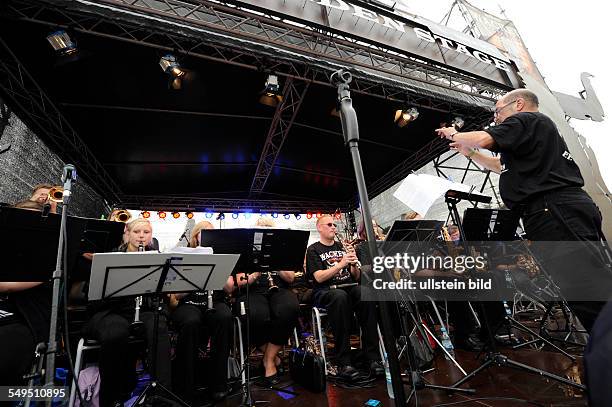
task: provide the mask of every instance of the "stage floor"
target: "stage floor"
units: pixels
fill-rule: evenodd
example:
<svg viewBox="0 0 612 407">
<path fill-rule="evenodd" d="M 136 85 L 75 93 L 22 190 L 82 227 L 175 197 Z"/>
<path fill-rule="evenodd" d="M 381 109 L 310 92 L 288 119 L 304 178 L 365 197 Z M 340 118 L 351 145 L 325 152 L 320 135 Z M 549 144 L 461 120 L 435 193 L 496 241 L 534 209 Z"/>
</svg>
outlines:
<svg viewBox="0 0 612 407">
<path fill-rule="evenodd" d="M 492 367 L 474 377 L 466 386 L 477 390 L 475 395 L 449 395 L 445 392 L 427 389 L 418 392 L 418 406 L 429 407 L 447 403 L 464 407 L 485 406 L 504 407 L 541 404 L 550 407 L 587 406 L 586 394 L 570 387 L 533 374 L 507 367 Z M 369 398 L 381 401 L 383 406 L 390 406 L 384 378 L 377 379 L 375 387 L 363 389 L 345 389 L 328 384 L 327 392 L 323 394 L 313 394 L 291 383 L 287 376 L 281 384 L 300 394 L 294 397 L 287 394 L 264 390 L 252 385 L 252 393 L 254 400 L 270 402 L 261 405 L 274 407 L 279 406 L 329 407 L 362 406 Z M 580 374 L 584 383 L 582 364 L 580 358 L 578 364 L 572 368 L 572 363 L 561 354 L 546 351 L 526 350 L 512 350 L 508 348 L 500 348 L 503 354 L 515 360 L 564 377 L 571 375 L 572 370 Z M 434 363 L 435 370 L 424 375 L 426 379 L 431 384 L 447 385 L 457 380 L 462 376 L 461 372 L 442 356 L 438 355 Z M 479 365 L 480 361 L 475 359 L 477 353 L 457 351 L 457 360 L 468 373 Z M 239 395 L 217 404 L 219 406 L 240 406 L 240 399 Z M 501 398 L 514 398 L 528 400 L 536 403 L 525 403 L 518 400 L 504 400 Z M 468 401 L 468 399 L 491 398 L 477 401 Z M 410 393 L 410 388 L 406 385 L 406 393 Z M 409 405 L 414 406 L 414 399 Z"/>
</svg>

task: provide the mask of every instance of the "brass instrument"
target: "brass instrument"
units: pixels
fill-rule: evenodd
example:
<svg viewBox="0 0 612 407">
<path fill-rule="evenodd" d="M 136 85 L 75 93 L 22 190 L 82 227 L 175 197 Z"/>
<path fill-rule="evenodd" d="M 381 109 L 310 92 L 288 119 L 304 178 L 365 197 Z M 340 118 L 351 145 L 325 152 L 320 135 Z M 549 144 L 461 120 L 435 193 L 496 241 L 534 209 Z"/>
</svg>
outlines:
<svg viewBox="0 0 612 407">
<path fill-rule="evenodd" d="M 59 203 L 59 202 L 63 202 L 63 195 L 64 189 L 60 186 L 55 186 L 50 189 L 50 190 L 48 194 L 48 201 Z"/>
<path fill-rule="evenodd" d="M 132 216 L 127 210 L 122 209 L 120 210 L 114 210 L 110 218 L 111 221 L 114 221 L 126 223 L 130 220 Z"/>
</svg>

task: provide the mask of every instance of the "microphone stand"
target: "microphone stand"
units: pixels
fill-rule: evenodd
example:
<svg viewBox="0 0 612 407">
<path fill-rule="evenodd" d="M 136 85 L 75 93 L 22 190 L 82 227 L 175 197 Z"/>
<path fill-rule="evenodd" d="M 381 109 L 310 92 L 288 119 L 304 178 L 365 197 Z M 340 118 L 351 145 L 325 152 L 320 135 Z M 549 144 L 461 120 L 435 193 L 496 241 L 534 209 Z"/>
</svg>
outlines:
<svg viewBox="0 0 612 407">
<path fill-rule="evenodd" d="M 55 374 L 55 359 L 57 351 L 57 329 L 59 302 L 59 293 L 63 275 L 62 260 L 66 231 L 67 214 L 71 195 L 72 183 L 77 181 L 77 175 L 75 167 L 71 163 L 64 166 L 62 177 L 62 182 L 64 182 L 63 203 L 56 263 L 56 267 L 52 277 L 53 286 L 52 287 L 52 301 L 49 332 L 49 344 L 45 359 L 45 386 L 53 386 Z M 46 405 L 50 407 L 52 402 L 48 400 Z"/>
</svg>

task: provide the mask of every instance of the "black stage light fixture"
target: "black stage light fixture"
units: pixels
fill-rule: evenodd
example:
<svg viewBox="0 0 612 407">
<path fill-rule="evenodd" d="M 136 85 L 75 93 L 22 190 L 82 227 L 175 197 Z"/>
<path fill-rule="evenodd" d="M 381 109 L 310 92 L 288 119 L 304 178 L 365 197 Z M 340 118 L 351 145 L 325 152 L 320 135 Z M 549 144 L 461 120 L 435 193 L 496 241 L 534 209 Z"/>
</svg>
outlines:
<svg viewBox="0 0 612 407">
<path fill-rule="evenodd" d="M 169 87 L 173 89 L 178 90 L 182 88 L 182 80 L 185 74 L 185 72 L 182 68 L 177 59 L 173 54 L 167 54 L 162 56 L 159 62 L 160 66 L 165 73 L 169 75 L 170 79 L 169 83 Z"/>
<path fill-rule="evenodd" d="M 394 118 L 394 122 L 397 126 L 401 128 L 405 126 L 409 123 L 417 119 L 420 114 L 416 108 L 412 107 L 412 108 L 396 110 Z"/>
<path fill-rule="evenodd" d="M 260 97 L 259 102 L 267 106 L 276 107 L 282 100 L 282 96 L 278 93 L 280 93 L 280 88 L 277 75 L 270 74 L 266 80 L 265 87 Z"/>
<path fill-rule="evenodd" d="M 69 34 L 64 30 L 58 30 L 49 34 L 46 38 L 49 43 L 57 54 L 60 56 L 66 56 L 76 54 L 78 50 L 76 42 L 72 40 Z"/>
</svg>

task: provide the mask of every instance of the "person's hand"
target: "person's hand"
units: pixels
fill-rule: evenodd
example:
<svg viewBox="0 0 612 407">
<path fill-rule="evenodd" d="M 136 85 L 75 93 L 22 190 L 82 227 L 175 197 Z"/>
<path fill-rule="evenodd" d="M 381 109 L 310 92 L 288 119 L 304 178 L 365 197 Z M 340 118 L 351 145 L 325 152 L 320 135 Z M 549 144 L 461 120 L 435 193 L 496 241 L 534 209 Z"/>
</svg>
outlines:
<svg viewBox="0 0 612 407">
<path fill-rule="evenodd" d="M 86 260 L 91 261 L 93 260 L 93 253 L 87 252 L 83 253 L 82 255 Z"/>
<path fill-rule="evenodd" d="M 465 156 L 468 157 L 468 155 L 473 155 L 473 148 L 469 147 L 468 147 L 457 142 L 454 142 L 449 145 L 451 149 L 456 151 Z"/>
<path fill-rule="evenodd" d="M 437 132 L 437 133 L 441 138 L 452 139 L 451 136 L 457 133 L 458 131 L 453 127 L 445 127 L 434 130 Z"/>
</svg>

